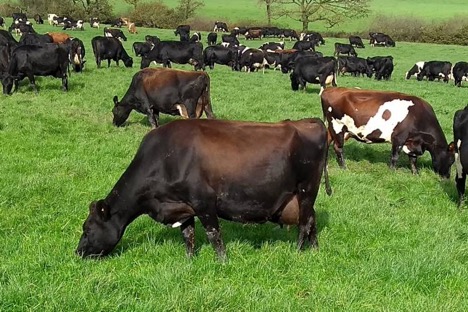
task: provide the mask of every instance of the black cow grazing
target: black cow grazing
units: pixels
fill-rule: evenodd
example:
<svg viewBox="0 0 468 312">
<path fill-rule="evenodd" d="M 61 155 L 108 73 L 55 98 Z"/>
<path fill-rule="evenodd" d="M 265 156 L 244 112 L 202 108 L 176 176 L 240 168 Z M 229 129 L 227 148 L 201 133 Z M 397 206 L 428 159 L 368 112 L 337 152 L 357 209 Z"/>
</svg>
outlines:
<svg viewBox="0 0 468 312">
<path fill-rule="evenodd" d="M 7 45 L 16 47 L 16 46 L 18 43 L 11 33 L 5 30 L 0 29 L 0 46 L 4 46 Z"/>
<path fill-rule="evenodd" d="M 174 32 L 174 33 L 177 37 L 178 34 L 180 37 L 180 41 L 189 41 L 190 27 L 190 25 L 179 25 Z"/>
<path fill-rule="evenodd" d="M 292 41 L 292 39 L 299 40 L 299 37 L 296 31 L 291 29 L 283 29 L 280 34 L 280 37 L 283 38 L 289 38 L 289 41 Z"/>
<path fill-rule="evenodd" d="M 424 66 L 425 62 L 424 61 L 420 61 L 420 62 L 415 63 L 411 69 L 407 72 L 406 71 L 405 77 L 406 79 L 410 79 L 413 76 L 417 77 L 417 76 L 421 71 Z"/>
<path fill-rule="evenodd" d="M 53 41 L 52 37 L 47 34 L 33 34 L 27 33 L 22 35 L 19 41 L 19 45 L 44 45 L 49 43 L 53 43 Z"/>
<path fill-rule="evenodd" d="M 361 38 L 361 37 L 352 35 L 354 36 L 349 36 L 349 41 L 351 45 L 357 48 L 365 48 L 365 47 Z"/>
<path fill-rule="evenodd" d="M 151 62 L 161 63 L 165 67 L 171 68 L 171 62 L 182 64 L 191 64 L 194 66 L 194 70 L 198 70 L 203 68 L 203 45 L 199 42 L 196 43 L 171 41 L 161 41 L 156 44 L 150 52 L 142 57 L 141 65 L 141 69 L 149 66 Z"/>
<path fill-rule="evenodd" d="M 0 27 L 4 27 L 5 26 L 5 22 L 3 17 L 0 17 Z"/>
<path fill-rule="evenodd" d="M 426 76 L 429 81 L 433 81 L 437 78 L 439 82 L 442 77 L 444 82 L 448 83 L 451 73 L 452 63 L 445 61 L 429 61 L 424 63 L 424 65 L 421 71 L 417 76 L 417 80 L 420 81 Z"/>
<path fill-rule="evenodd" d="M 153 45 L 154 45 L 161 41 L 159 37 L 158 36 L 146 35 L 145 37 L 145 41 Z"/>
<path fill-rule="evenodd" d="M 214 25 L 213 32 L 218 32 L 220 31 L 225 32 L 229 32 L 227 25 L 225 22 L 216 21 Z"/>
<path fill-rule="evenodd" d="M 309 41 L 302 40 L 295 42 L 292 49 L 294 49 L 300 51 L 306 51 L 310 50 L 311 51 L 315 51 L 316 41 Z"/>
<path fill-rule="evenodd" d="M 118 18 L 111 21 L 103 22 L 103 24 L 110 24 L 111 27 L 118 27 L 120 28 L 126 25 L 126 20 L 125 22 L 122 18 Z"/>
<path fill-rule="evenodd" d="M 84 30 L 84 24 L 83 20 L 76 20 L 78 21 L 72 20 L 66 20 L 64 24 L 63 30 L 71 29 L 72 30 L 76 30 L 78 29 L 82 31 Z"/>
<path fill-rule="evenodd" d="M 456 176 L 455 178 L 456 186 L 459 198 L 458 199 L 458 207 L 461 207 L 464 201 L 465 197 L 466 176 L 468 172 L 468 105 L 464 109 L 456 111 L 453 121 L 453 128 L 455 148 L 455 154 Z"/>
<path fill-rule="evenodd" d="M 93 28 L 98 28 L 99 30 L 100 26 L 100 22 L 99 18 L 95 17 L 91 17 L 93 18 L 90 18 L 90 27 Z"/>
<path fill-rule="evenodd" d="M 208 45 L 215 45 L 217 42 L 217 33 L 211 32 L 207 35 L 207 41 Z"/>
<path fill-rule="evenodd" d="M 454 143 L 448 144 L 442 129 L 430 104 L 418 97 L 397 92 L 387 91 L 363 90 L 347 88 L 331 88 L 325 90 L 321 96 L 322 110 L 327 121 L 330 138 L 334 143 L 334 147 L 339 165 L 345 169 L 345 163 L 343 155 L 343 146 L 346 138 L 352 137 L 363 143 L 379 143 L 388 142 L 392 144 L 390 168 L 395 168 L 401 150 L 409 156 L 412 173 L 417 174 L 416 159 L 427 150 L 431 154 L 434 171 L 446 179 L 450 177 L 450 168 L 454 161 Z"/>
<path fill-rule="evenodd" d="M 373 48 L 376 44 L 377 45 L 388 47 L 395 47 L 395 43 L 393 39 L 390 36 L 383 33 L 375 32 L 370 32 L 369 34 L 370 40 L 370 44 Z"/>
<path fill-rule="evenodd" d="M 280 43 L 274 42 L 266 42 L 258 48 L 264 51 L 270 51 L 270 52 L 278 50 L 283 50 L 285 46 L 284 42 L 278 42 Z"/>
<path fill-rule="evenodd" d="M 236 36 L 234 36 L 230 34 L 223 34 L 222 37 L 222 42 L 230 43 L 238 46 L 240 44 Z"/>
<path fill-rule="evenodd" d="M 94 55 L 96 60 L 97 67 L 100 68 L 101 66 L 101 61 L 107 59 L 108 63 L 108 67 L 110 67 L 111 60 L 114 60 L 118 67 L 119 63 L 119 60 L 123 60 L 125 67 L 132 67 L 133 63 L 133 59 L 128 55 L 124 48 L 122 44 L 118 39 L 114 38 L 109 38 L 101 36 L 96 36 L 91 40 Z"/>
<path fill-rule="evenodd" d="M 367 62 L 370 67 L 375 74 L 375 79 L 378 80 L 389 80 L 391 77 L 394 67 L 393 61 L 393 57 L 392 56 L 388 56 L 382 57 L 383 56 L 378 56 L 376 57 L 371 57 L 367 58 Z"/>
<path fill-rule="evenodd" d="M 266 62 L 264 58 L 264 53 L 261 49 L 245 48 L 240 51 L 238 56 L 239 62 L 238 70 L 242 71 L 244 68 L 246 72 L 252 72 L 261 68 L 264 74 L 264 71 Z"/>
<path fill-rule="evenodd" d="M 295 65 L 294 71 L 290 74 L 291 86 L 294 91 L 301 89 L 305 91 L 307 82 L 315 84 L 320 84 L 321 88 L 319 94 L 320 95 L 327 86 L 331 84 L 335 87 L 337 86 L 336 81 L 336 61 L 334 57 L 305 57 L 298 60 Z"/>
<path fill-rule="evenodd" d="M 201 33 L 199 32 L 194 32 L 192 36 L 190 37 L 189 42 L 200 42 L 201 40 Z"/>
<path fill-rule="evenodd" d="M 132 46 L 133 48 L 133 50 L 136 56 L 142 56 L 148 54 L 154 46 L 155 45 L 146 41 L 144 42 L 134 42 Z"/>
<path fill-rule="evenodd" d="M 69 50 L 70 63 L 72 64 L 74 72 L 81 72 L 83 71 L 85 62 L 86 62 L 85 57 L 85 50 L 84 43 L 78 38 L 72 38 L 69 42 L 70 52 Z"/>
<path fill-rule="evenodd" d="M 335 49 L 334 52 L 334 56 L 342 55 L 345 54 L 349 56 L 353 56 L 357 57 L 357 54 L 354 48 L 351 44 L 347 44 L 339 43 L 338 42 L 334 44 Z"/>
<path fill-rule="evenodd" d="M 317 43 L 317 45 L 324 45 L 325 43 L 325 41 L 321 34 L 317 32 L 309 32 L 305 33 L 301 33 L 300 40 L 309 41 L 313 41 Z"/>
<path fill-rule="evenodd" d="M 21 35 L 29 33 L 36 33 L 29 21 L 25 22 L 20 22 L 16 21 L 9 27 L 8 31 L 10 32 L 14 31 L 16 35 Z"/>
<path fill-rule="evenodd" d="M 39 14 L 35 14 L 34 17 L 34 21 L 35 19 L 36 24 L 44 24 L 44 20 L 42 18 Z"/>
<path fill-rule="evenodd" d="M 452 70 L 452 73 L 455 84 L 455 86 L 460 87 L 461 87 L 462 80 L 463 81 L 467 81 L 468 79 L 468 62 L 466 62 L 460 61 L 455 64 Z"/>
<path fill-rule="evenodd" d="M 286 74 L 294 70 L 296 62 L 300 59 L 306 57 L 323 57 L 323 54 L 321 52 L 311 51 L 298 51 L 293 49 L 291 50 L 283 50 L 288 53 L 283 53 L 281 57 L 281 62 L 280 62 L 282 74 Z"/>
<path fill-rule="evenodd" d="M 180 227 L 185 243 L 187 257 L 192 257 L 195 252 L 195 216 L 199 219 L 220 261 L 227 261 L 226 253 L 220 230 L 218 218 L 245 223 L 260 223 L 269 222 L 298 225 L 298 250 L 304 249 L 306 242 L 312 248 L 318 248 L 316 217 L 314 206 L 323 172 L 325 178 L 327 194 L 331 193 L 326 169 L 328 148 L 326 128 L 321 120 L 311 118 L 295 121 L 284 121 L 277 123 L 262 123 L 218 120 L 180 120 L 169 123 L 148 133 L 143 140 L 133 160 L 106 198 L 91 203 L 88 216 L 83 225 L 83 231 L 76 252 L 80 257 L 100 257 L 108 255 L 116 246 L 128 225 L 140 215 L 147 214 L 156 221 L 174 227 Z"/>
<path fill-rule="evenodd" d="M 204 111 L 208 118 L 215 118 L 212 110 L 210 96 L 210 78 L 207 73 L 203 72 L 186 71 L 161 68 L 147 68 L 141 70 L 134 75 L 130 86 L 122 100 L 119 102 L 117 96 L 114 96 L 113 122 L 115 126 L 121 126 L 127 119 L 130 113 L 133 109 L 143 114 L 147 114 L 150 124 L 155 128 L 159 126 L 159 113 L 174 115 L 179 115 L 185 118 L 200 118 Z"/>
<path fill-rule="evenodd" d="M 356 77 L 360 75 L 364 76 L 365 75 L 370 78 L 372 77 L 373 73 L 372 69 L 368 64 L 366 59 L 352 56 L 340 56 L 337 58 L 338 68 L 338 72 L 342 74 L 347 73 L 351 73 L 352 76 Z"/>
<path fill-rule="evenodd" d="M 104 30 L 104 36 L 110 38 L 116 38 L 121 41 L 127 41 L 127 38 L 122 31 L 123 30 L 117 29 L 113 29 L 105 27 Z"/>
<path fill-rule="evenodd" d="M 208 66 L 212 69 L 214 69 L 214 65 L 215 63 L 228 66 L 233 70 L 238 69 L 238 53 L 237 49 L 230 48 L 224 47 L 220 45 L 213 45 L 208 47 L 203 51 L 204 63 L 203 70 L 205 70 L 205 67 Z"/>
<path fill-rule="evenodd" d="M 13 85 L 15 86 L 14 91 L 17 91 L 19 82 L 27 76 L 36 94 L 38 91 L 35 82 L 35 76 L 53 76 L 62 79 L 62 87 L 64 91 L 68 91 L 68 79 L 67 75 L 69 63 L 67 48 L 52 44 L 42 46 L 32 45 L 25 45 L 17 47 L 12 53 L 7 75 L 2 78 L 3 94 L 11 94 Z"/>
</svg>

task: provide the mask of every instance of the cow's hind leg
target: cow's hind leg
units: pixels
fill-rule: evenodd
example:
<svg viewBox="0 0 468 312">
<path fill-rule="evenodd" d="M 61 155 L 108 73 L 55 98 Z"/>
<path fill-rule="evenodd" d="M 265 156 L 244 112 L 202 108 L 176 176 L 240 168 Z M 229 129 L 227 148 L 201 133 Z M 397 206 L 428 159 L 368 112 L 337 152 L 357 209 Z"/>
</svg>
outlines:
<svg viewBox="0 0 468 312">
<path fill-rule="evenodd" d="M 208 239 L 214 248 L 219 260 L 223 262 L 227 260 L 225 248 L 221 235 L 219 225 L 219 221 L 217 216 L 214 201 L 212 205 L 211 205 L 205 201 L 204 203 L 199 202 L 199 205 L 194 205 L 195 207 L 198 206 L 195 210 L 200 221 L 204 228 Z"/>
<path fill-rule="evenodd" d="M 418 174 L 418 170 L 416 165 L 417 163 L 417 156 L 413 155 L 408 155 L 410 163 L 411 170 L 414 175 Z"/>
<path fill-rule="evenodd" d="M 187 257 L 191 258 L 194 254 L 195 238 L 194 222 L 194 218 L 192 217 L 181 225 L 181 230 L 184 240 L 186 249 L 186 253 Z"/>
<path fill-rule="evenodd" d="M 334 143 L 333 146 L 336 155 L 337 161 L 339 165 L 342 169 L 346 169 L 346 164 L 345 164 L 343 148 L 344 144 L 344 132 L 342 131 L 338 134 L 334 133 L 334 131 L 329 129 L 329 134 L 331 134 L 332 139 Z"/>
<path fill-rule="evenodd" d="M 458 195 L 459 196 L 458 201 L 458 206 L 459 208 L 463 205 L 465 197 L 465 189 L 466 179 L 466 175 L 465 173 L 459 174 L 458 171 L 455 179 Z"/>
<path fill-rule="evenodd" d="M 304 249 L 304 245 L 306 240 L 308 240 L 312 248 L 318 248 L 317 230 L 316 223 L 316 217 L 314 207 L 314 203 L 317 196 L 320 181 L 314 181 L 317 183 L 312 183 L 308 185 L 299 185 L 299 189 L 297 197 L 299 204 L 299 228 L 298 249 L 300 250 Z"/>
<path fill-rule="evenodd" d="M 38 93 L 38 92 L 35 82 L 35 78 L 33 74 L 32 73 L 28 73 L 27 76 L 29 80 L 30 84 L 30 85 L 33 89 L 36 94 Z"/>
</svg>

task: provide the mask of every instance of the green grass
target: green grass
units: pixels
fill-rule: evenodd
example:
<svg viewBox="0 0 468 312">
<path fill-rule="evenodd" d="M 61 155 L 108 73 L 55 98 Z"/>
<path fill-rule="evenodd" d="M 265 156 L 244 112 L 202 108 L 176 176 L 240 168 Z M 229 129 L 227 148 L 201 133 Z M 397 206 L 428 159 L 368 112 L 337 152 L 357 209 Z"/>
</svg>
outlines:
<svg viewBox="0 0 468 312">
<path fill-rule="evenodd" d="M 322 188 L 316 202 L 320 250 L 296 252 L 297 229 L 279 229 L 273 224 L 249 225 L 222 221 L 222 232 L 229 258 L 227 265 L 218 263 L 199 223 L 196 227 L 197 254 L 191 262 L 185 258 L 185 250 L 179 230 L 165 227 L 144 216 L 131 224 L 113 254 L 102 261 L 81 260 L 74 254 L 91 201 L 105 197 L 130 162 L 142 138 L 150 129 L 146 116 L 133 112 L 126 127 L 116 129 L 112 124 L 112 96 L 122 97 L 139 65 L 139 58 L 132 69 L 115 67 L 96 69 L 89 41 L 103 30 L 72 32 L 84 41 L 87 49 L 87 68 L 83 74 L 71 74 L 69 93 L 60 92 L 61 80 L 38 77 L 39 95 L 35 95 L 24 80 L 18 93 L 0 99 L 0 311 L 188 311 L 332 311 L 465 311 L 468 304 L 468 213 L 457 211 L 454 181 L 442 181 L 432 172 L 429 154 L 419 161 L 420 175 L 413 176 L 403 155 L 396 172 L 389 169 L 390 145 L 367 145 L 350 140 L 344 147 L 349 169 L 340 170 L 331 151 L 329 166 L 334 195 L 328 198 Z M 225 67 L 217 66 L 210 73 L 213 109 L 219 118 L 242 120 L 271 121 L 321 116 L 318 86 L 308 86 L 307 92 L 291 92 L 289 77 L 278 72 L 255 73 L 233 72 Z M 362 56 L 394 55 L 396 66 L 391 81 L 377 81 L 366 78 L 338 77 L 338 85 L 383 90 L 395 90 L 420 96 L 432 104 L 449 141 L 452 140 L 451 125 L 454 112 L 466 105 L 467 85 L 459 89 L 448 83 L 405 81 L 403 75 L 416 61 L 436 59 L 454 61 L 466 60 L 468 47 L 420 44 L 397 42 L 397 48 L 366 48 L 357 52 Z M 140 29 L 139 35 L 130 35 L 125 45 L 130 54 L 132 41 L 142 41 L 146 34 L 156 34 L 164 39 L 175 39 L 171 30 Z M 327 44 L 318 49 L 330 56 L 335 39 L 326 38 Z M 53 27 L 37 25 L 38 32 L 50 31 Z M 161 122 L 165 123 L 178 118 L 162 115 Z M 260 46 L 260 41 L 253 41 L 250 46 Z M 192 68 L 174 64 L 175 68 Z"/>
</svg>

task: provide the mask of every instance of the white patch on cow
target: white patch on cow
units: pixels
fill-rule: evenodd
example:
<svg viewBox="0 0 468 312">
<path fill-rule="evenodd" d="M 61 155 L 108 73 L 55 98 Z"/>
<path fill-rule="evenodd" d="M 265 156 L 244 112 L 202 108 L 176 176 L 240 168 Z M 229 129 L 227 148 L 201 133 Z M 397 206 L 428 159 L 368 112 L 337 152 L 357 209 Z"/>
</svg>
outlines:
<svg viewBox="0 0 468 312">
<path fill-rule="evenodd" d="M 105 32 L 105 37 L 112 37 L 112 34 L 108 32 Z"/>
<path fill-rule="evenodd" d="M 403 152 L 409 155 L 410 153 L 411 155 L 411 152 L 407 146 L 405 144 L 402 149 Z"/>
<path fill-rule="evenodd" d="M 327 76 L 327 77 L 325 81 L 325 84 L 328 85 L 332 83 L 334 76 L 335 75 L 331 75 Z"/>
<path fill-rule="evenodd" d="M 186 119 L 190 118 L 189 117 L 186 109 L 185 106 L 184 106 L 177 104 L 176 107 L 179 111 L 180 116 L 181 116 Z"/>
<path fill-rule="evenodd" d="M 391 136 L 396 126 L 406 118 L 409 112 L 409 107 L 414 105 L 413 101 L 395 99 L 391 101 L 383 103 L 379 108 L 375 115 L 368 120 L 367 124 L 358 127 L 356 126 L 353 118 L 345 114 L 341 119 L 332 119 L 332 125 L 334 130 L 337 134 L 342 132 L 344 127 L 346 126 L 349 132 L 360 139 L 369 143 L 372 142 L 366 137 L 376 130 L 380 130 L 381 134 L 379 138 L 383 139 L 387 142 L 391 142 Z M 391 113 L 390 117 L 387 121 L 383 117 L 383 113 L 387 110 Z M 355 114 L 359 114 L 358 109 Z"/>
<path fill-rule="evenodd" d="M 183 224 L 180 222 L 175 222 L 172 226 L 172 228 L 176 228 L 181 226 Z"/>
<path fill-rule="evenodd" d="M 79 55 L 75 53 L 73 61 L 75 62 L 73 63 L 77 65 L 80 64 L 80 62 Z"/>
<path fill-rule="evenodd" d="M 462 166 L 459 153 L 457 153 L 459 152 L 455 153 L 455 161 L 457 177 L 460 179 L 463 177 L 463 166 Z M 461 146 L 462 142 L 463 141 L 459 140 L 457 142 L 457 148 L 458 152 Z"/>
<path fill-rule="evenodd" d="M 333 110 L 331 106 L 328 108 L 328 112 L 332 112 L 332 110 Z"/>
<path fill-rule="evenodd" d="M 319 94 L 319 96 L 323 93 L 324 89 L 322 86 L 321 86 Z"/>
</svg>

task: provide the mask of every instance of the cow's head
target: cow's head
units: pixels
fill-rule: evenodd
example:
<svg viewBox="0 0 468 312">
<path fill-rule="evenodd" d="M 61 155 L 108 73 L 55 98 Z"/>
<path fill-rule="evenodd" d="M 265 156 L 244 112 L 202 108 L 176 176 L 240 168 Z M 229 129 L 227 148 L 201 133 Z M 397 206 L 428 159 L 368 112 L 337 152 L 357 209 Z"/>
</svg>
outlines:
<svg viewBox="0 0 468 312">
<path fill-rule="evenodd" d="M 90 203 L 89 214 L 83 225 L 83 232 L 76 250 L 77 254 L 82 257 L 100 257 L 109 254 L 115 247 L 123 235 L 123 231 L 112 215 L 110 207 L 106 204 L 104 200 L 98 200 L 100 201 Z"/>
<path fill-rule="evenodd" d="M 129 105 L 121 105 L 118 101 L 118 97 L 116 96 L 115 95 L 113 99 L 114 103 L 114 107 L 112 111 L 113 115 L 113 124 L 118 127 L 123 125 L 123 124 L 127 119 L 132 109 Z"/>
<path fill-rule="evenodd" d="M 123 60 L 125 67 L 130 68 L 133 66 L 133 58 L 131 57 L 129 57 Z"/>
<path fill-rule="evenodd" d="M 15 82 L 16 77 L 12 76 L 8 74 L 4 74 L 1 78 L 2 79 L 3 93 L 3 94 L 8 95 L 10 95 L 12 92 L 13 86 Z"/>
<path fill-rule="evenodd" d="M 433 170 L 437 173 L 442 177 L 447 179 L 450 178 L 450 169 L 455 160 L 455 145 L 452 141 L 447 148 L 440 148 L 437 152 L 437 150 L 432 153 Z"/>
</svg>

